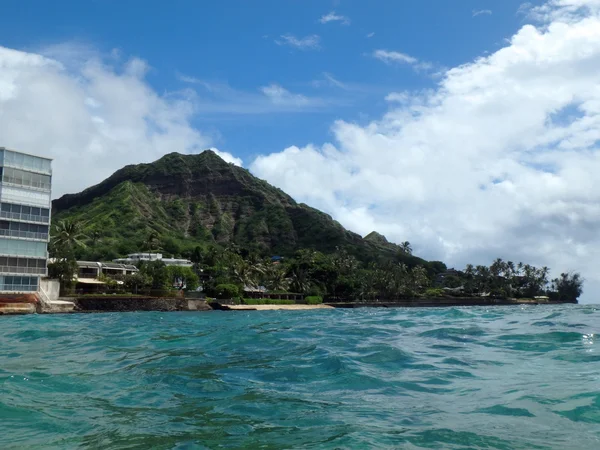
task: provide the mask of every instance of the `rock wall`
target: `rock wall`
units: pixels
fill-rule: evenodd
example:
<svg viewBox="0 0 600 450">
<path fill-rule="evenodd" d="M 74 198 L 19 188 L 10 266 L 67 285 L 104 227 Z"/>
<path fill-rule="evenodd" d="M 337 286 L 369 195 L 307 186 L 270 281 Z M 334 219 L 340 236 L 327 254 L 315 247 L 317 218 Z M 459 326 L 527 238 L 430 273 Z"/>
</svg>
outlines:
<svg viewBox="0 0 600 450">
<path fill-rule="evenodd" d="M 105 296 L 91 297 L 87 296 L 69 300 L 74 302 L 76 306 L 76 311 L 85 312 L 120 312 L 143 311 L 207 311 L 213 309 L 203 300 L 190 299 L 180 298 L 163 298 L 141 297 L 115 297 Z"/>
</svg>

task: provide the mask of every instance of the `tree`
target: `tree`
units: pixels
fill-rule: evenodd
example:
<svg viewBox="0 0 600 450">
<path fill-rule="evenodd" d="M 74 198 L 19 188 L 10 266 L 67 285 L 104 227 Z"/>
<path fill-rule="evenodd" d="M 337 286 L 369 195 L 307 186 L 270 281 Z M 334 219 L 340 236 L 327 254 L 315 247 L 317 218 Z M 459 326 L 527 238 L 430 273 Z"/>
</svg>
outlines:
<svg viewBox="0 0 600 450">
<path fill-rule="evenodd" d="M 161 261 L 142 261 L 139 265 L 140 273 L 147 276 L 151 279 L 151 289 L 163 289 L 169 286 L 168 285 L 169 274 L 167 271 L 167 266 Z"/>
<path fill-rule="evenodd" d="M 95 246 L 98 242 L 102 236 L 102 235 L 101 231 L 97 229 L 93 229 L 91 233 L 90 232 L 90 237 L 92 245 L 93 246 Z"/>
<path fill-rule="evenodd" d="M 426 269 L 422 266 L 416 266 L 411 270 L 410 277 L 409 291 L 408 294 L 413 295 L 423 292 L 430 284 Z"/>
<path fill-rule="evenodd" d="M 290 287 L 293 292 L 300 293 L 307 293 L 310 289 L 312 285 L 309 277 L 308 272 L 299 267 L 296 267 L 290 271 Z"/>
<path fill-rule="evenodd" d="M 478 265 L 475 269 L 475 288 L 479 294 L 483 294 L 488 292 L 490 287 L 490 269 L 486 266 L 482 265 Z"/>
<path fill-rule="evenodd" d="M 62 258 L 61 254 L 70 253 L 74 252 L 78 248 L 84 249 L 87 247 L 83 240 L 87 238 L 83 231 L 84 226 L 84 222 L 67 219 L 58 222 L 55 226 L 53 231 L 54 231 L 51 241 L 53 249 L 57 257 Z"/>
<path fill-rule="evenodd" d="M 552 283 L 552 289 L 551 296 L 560 301 L 576 303 L 583 291 L 583 286 L 584 280 L 579 273 L 561 273 L 560 277 L 553 280 Z"/>
<path fill-rule="evenodd" d="M 407 254 L 411 255 L 413 250 L 412 249 L 410 242 L 406 241 L 405 241 L 400 244 L 400 246 L 402 251 Z"/>
<path fill-rule="evenodd" d="M 145 246 L 148 254 L 149 254 L 154 250 L 158 250 L 159 246 L 160 238 L 160 236 L 158 232 L 154 230 L 151 230 L 144 243 Z"/>
<path fill-rule="evenodd" d="M 71 288 L 77 271 L 77 264 L 75 255 L 75 251 L 80 248 L 87 248 L 83 240 L 87 238 L 83 232 L 83 222 L 72 220 L 65 220 L 57 222 L 53 230 L 53 235 L 50 244 L 50 250 L 56 261 L 48 265 L 49 277 L 59 280 L 61 291 Z"/>
<path fill-rule="evenodd" d="M 74 279 L 78 268 L 76 260 L 73 258 L 60 258 L 62 259 L 57 259 L 53 262 L 48 264 L 48 274 L 49 278 L 58 280 L 60 284 L 61 295 L 64 289 L 71 289 L 73 285 Z"/>
<path fill-rule="evenodd" d="M 123 278 L 124 285 L 126 289 L 133 293 L 137 293 L 139 290 L 143 289 L 152 285 L 152 278 L 146 274 L 139 272 L 127 275 Z"/>
<path fill-rule="evenodd" d="M 168 266 L 167 269 L 168 279 L 170 284 L 180 290 L 186 289 L 187 290 L 194 290 L 198 287 L 199 283 L 199 278 L 190 267 L 174 266 Z"/>
<path fill-rule="evenodd" d="M 203 259 L 203 252 L 201 247 L 200 246 L 196 246 L 192 252 L 190 259 L 195 265 L 198 265 L 202 263 Z"/>
<path fill-rule="evenodd" d="M 286 275 L 286 271 L 284 267 L 280 265 L 273 264 L 269 264 L 265 269 L 264 276 L 265 285 L 269 291 L 287 291 L 290 285 L 290 279 Z"/>
<path fill-rule="evenodd" d="M 182 247 L 178 241 L 174 238 L 169 236 L 163 239 L 161 248 L 167 255 L 171 255 L 176 258 L 181 256 L 182 251 Z"/>
<path fill-rule="evenodd" d="M 232 280 L 244 287 L 248 286 L 254 288 L 258 286 L 258 277 L 263 271 L 262 265 L 253 265 L 244 260 L 240 257 L 238 257 L 232 262 L 230 271 Z"/>
</svg>

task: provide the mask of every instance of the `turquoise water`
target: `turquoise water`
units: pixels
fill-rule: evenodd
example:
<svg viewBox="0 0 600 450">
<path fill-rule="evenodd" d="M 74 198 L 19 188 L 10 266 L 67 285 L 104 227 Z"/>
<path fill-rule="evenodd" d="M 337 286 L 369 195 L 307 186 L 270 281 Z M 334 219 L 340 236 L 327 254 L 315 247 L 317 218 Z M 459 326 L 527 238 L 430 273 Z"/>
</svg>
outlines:
<svg viewBox="0 0 600 450">
<path fill-rule="evenodd" d="M 528 307 L 425 309 L 386 309 L 181 313 L 133 313 L 0 317 L 0 448 L 100 448 L 104 449 L 305 448 L 395 448 L 600 449 L 600 334 L 600 306 Z"/>
</svg>

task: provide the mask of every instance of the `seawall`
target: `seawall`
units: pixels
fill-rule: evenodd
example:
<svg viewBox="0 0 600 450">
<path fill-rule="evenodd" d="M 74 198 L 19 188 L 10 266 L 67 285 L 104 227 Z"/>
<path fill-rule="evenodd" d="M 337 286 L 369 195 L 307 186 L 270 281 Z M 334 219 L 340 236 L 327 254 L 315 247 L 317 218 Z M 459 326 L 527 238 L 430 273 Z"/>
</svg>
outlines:
<svg viewBox="0 0 600 450">
<path fill-rule="evenodd" d="M 75 312 L 120 312 L 143 311 L 208 311 L 212 309 L 205 300 L 178 298 L 131 297 L 121 297 L 99 296 L 97 297 L 91 296 L 90 296 L 69 299 L 75 303 Z"/>
</svg>

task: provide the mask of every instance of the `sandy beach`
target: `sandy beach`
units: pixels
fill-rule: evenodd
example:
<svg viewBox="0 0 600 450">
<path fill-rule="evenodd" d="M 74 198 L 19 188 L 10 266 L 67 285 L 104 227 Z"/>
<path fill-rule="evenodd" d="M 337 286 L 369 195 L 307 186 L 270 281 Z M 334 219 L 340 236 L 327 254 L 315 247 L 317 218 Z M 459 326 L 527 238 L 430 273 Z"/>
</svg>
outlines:
<svg viewBox="0 0 600 450">
<path fill-rule="evenodd" d="M 320 304 L 316 305 L 295 304 L 293 305 L 223 305 L 223 309 L 236 310 L 300 310 L 325 309 L 333 309 L 332 306 Z"/>
</svg>

